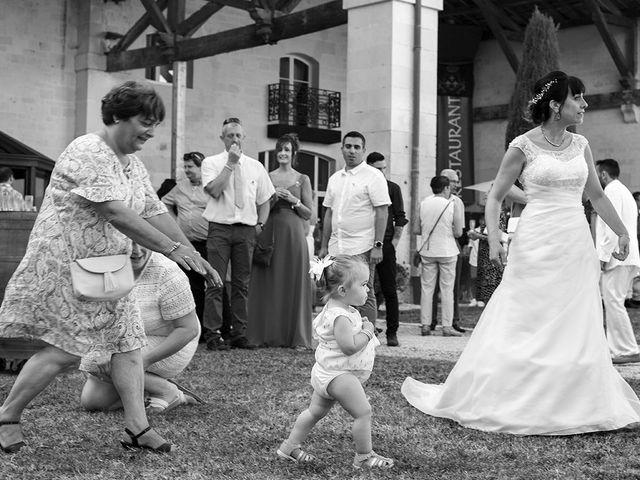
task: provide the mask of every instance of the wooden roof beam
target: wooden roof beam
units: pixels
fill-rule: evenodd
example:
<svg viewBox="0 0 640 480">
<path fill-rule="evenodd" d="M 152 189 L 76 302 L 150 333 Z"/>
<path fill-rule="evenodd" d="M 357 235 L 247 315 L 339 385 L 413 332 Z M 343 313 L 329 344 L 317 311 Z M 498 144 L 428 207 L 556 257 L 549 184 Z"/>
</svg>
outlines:
<svg viewBox="0 0 640 480">
<path fill-rule="evenodd" d="M 213 56 L 219 54 L 265 45 L 264 41 L 256 33 L 256 25 L 250 25 L 202 37 L 179 40 L 171 47 L 153 46 L 129 51 L 109 52 L 107 56 L 107 71 L 111 72 L 136 69 L 160 65 L 165 65 L 174 61 L 184 61 Z M 278 40 L 292 38 L 347 24 L 347 11 L 342 9 L 342 0 L 335 0 L 317 6 L 294 13 L 274 18 L 273 23 L 273 39 Z"/>
<path fill-rule="evenodd" d="M 486 0 L 486 8 L 489 13 L 498 20 L 501 25 L 509 29 L 517 32 L 522 30 L 522 27 L 513 20 L 506 14 L 504 10 L 497 7 L 493 4 L 491 0 Z M 481 6 L 482 14 L 486 16 Z"/>
<path fill-rule="evenodd" d="M 631 17 L 622 16 L 609 14 L 602 14 L 607 24 L 610 25 L 620 26 L 621 27 L 630 29 L 635 27 L 635 19 Z"/>
<path fill-rule="evenodd" d="M 613 36 L 610 30 L 603 13 L 600 8 L 596 0 L 584 0 L 585 4 L 591 11 L 593 20 L 612 58 L 622 78 L 620 81 L 624 89 L 630 88 L 635 82 L 635 73 L 633 70 L 633 63 L 628 62 L 626 58 Z"/>
<path fill-rule="evenodd" d="M 492 8 L 495 9 L 495 6 L 491 4 L 491 0 L 472 0 L 480 9 L 490 29 L 498 42 L 510 65 L 515 74 L 518 70 L 519 64 L 519 60 L 511 46 L 500 24 L 492 14 Z"/>
<path fill-rule="evenodd" d="M 110 51 L 111 52 L 117 52 L 126 50 L 129 46 L 133 44 L 138 37 L 151 25 L 151 15 L 147 12 L 133 25 Z M 157 5 L 162 12 L 167 6 L 168 0 L 158 0 Z"/>
<path fill-rule="evenodd" d="M 242 0 L 205 0 L 207 1 L 211 1 L 218 4 L 223 6 L 227 6 L 247 11 L 253 10 L 256 7 L 252 1 Z"/>
<path fill-rule="evenodd" d="M 160 32 L 171 33 L 172 31 L 167 20 L 164 16 L 162 11 L 156 2 L 152 0 L 140 0 L 150 17 L 150 21 L 154 28 Z"/>
<path fill-rule="evenodd" d="M 276 10 L 285 13 L 289 13 L 295 9 L 297 7 L 301 0 L 278 0 L 276 4 Z"/>
<path fill-rule="evenodd" d="M 177 34 L 187 38 L 192 37 L 195 32 L 213 15 L 223 8 L 225 6 L 213 2 L 207 3 L 178 25 L 176 31 Z"/>
<path fill-rule="evenodd" d="M 623 14 L 617 7 L 616 5 L 611 2 L 611 0 L 598 0 L 599 4 L 601 5 L 612 14 L 619 16 L 622 16 Z"/>
</svg>

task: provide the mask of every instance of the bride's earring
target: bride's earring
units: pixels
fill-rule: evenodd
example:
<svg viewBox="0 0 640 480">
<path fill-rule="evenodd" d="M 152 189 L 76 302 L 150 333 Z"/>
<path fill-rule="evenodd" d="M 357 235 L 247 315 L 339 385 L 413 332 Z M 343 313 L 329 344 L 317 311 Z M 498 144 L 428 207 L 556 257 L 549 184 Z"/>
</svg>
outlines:
<svg viewBox="0 0 640 480">
<path fill-rule="evenodd" d="M 555 112 L 554 119 L 555 121 L 559 121 L 561 118 L 561 114 L 559 110 Z"/>
</svg>

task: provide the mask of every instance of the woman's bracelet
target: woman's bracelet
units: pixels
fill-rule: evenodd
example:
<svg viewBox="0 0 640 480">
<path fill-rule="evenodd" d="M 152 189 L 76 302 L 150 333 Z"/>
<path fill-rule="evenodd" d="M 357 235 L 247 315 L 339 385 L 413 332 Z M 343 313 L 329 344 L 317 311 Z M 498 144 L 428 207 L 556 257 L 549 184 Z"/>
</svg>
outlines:
<svg viewBox="0 0 640 480">
<path fill-rule="evenodd" d="M 302 205 L 302 203 L 300 199 L 298 199 L 297 203 L 293 204 L 291 208 L 294 209 Z"/>
<path fill-rule="evenodd" d="M 371 341 L 373 337 L 373 333 L 363 329 L 360 333 L 364 333 L 368 338 L 368 341 Z"/>
<path fill-rule="evenodd" d="M 232 172 L 234 171 L 234 167 L 233 169 L 228 163 L 225 163 L 224 168 L 230 170 L 228 171 Z"/>
<path fill-rule="evenodd" d="M 629 238 L 629 234 L 628 233 L 624 233 L 622 234 L 617 234 L 618 237 L 625 237 Z"/>
<path fill-rule="evenodd" d="M 163 252 L 163 256 L 164 254 L 167 258 L 168 257 L 175 251 L 183 245 L 179 242 L 175 242 L 167 251 Z"/>
</svg>

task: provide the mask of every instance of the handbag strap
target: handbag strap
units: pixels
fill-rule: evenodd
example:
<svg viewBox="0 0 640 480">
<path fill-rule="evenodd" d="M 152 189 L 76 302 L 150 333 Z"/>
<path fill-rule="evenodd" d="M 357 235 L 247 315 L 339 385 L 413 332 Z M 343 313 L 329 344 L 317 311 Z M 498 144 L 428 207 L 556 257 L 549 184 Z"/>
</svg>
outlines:
<svg viewBox="0 0 640 480">
<path fill-rule="evenodd" d="M 426 239 L 423 242 L 421 246 L 417 251 L 419 253 L 429 241 L 431 235 L 435 229 L 445 211 L 446 211 L 449 205 L 453 203 L 453 199 L 450 199 L 445 206 L 437 218 L 433 226 L 429 232 Z"/>
</svg>

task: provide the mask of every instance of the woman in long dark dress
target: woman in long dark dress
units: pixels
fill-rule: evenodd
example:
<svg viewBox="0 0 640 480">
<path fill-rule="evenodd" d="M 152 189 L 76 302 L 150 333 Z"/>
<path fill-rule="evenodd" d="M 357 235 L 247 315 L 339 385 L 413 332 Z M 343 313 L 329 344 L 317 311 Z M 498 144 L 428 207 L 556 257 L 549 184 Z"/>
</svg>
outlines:
<svg viewBox="0 0 640 480">
<path fill-rule="evenodd" d="M 311 284 L 309 274 L 309 255 L 305 234 L 305 225 L 311 216 L 312 202 L 312 192 L 309 178 L 295 170 L 292 165 L 299 148 L 297 138 L 292 135 L 284 135 L 276 142 L 276 156 L 279 167 L 270 173 L 270 177 L 276 189 L 269 218 L 264 231 L 273 231 L 274 247 L 270 265 L 266 267 L 254 264 L 249 293 L 249 315 L 247 337 L 251 342 L 260 346 L 285 347 L 311 347 L 312 297 Z"/>
</svg>

